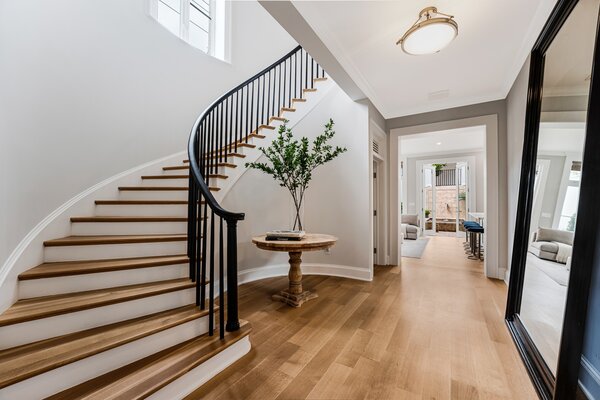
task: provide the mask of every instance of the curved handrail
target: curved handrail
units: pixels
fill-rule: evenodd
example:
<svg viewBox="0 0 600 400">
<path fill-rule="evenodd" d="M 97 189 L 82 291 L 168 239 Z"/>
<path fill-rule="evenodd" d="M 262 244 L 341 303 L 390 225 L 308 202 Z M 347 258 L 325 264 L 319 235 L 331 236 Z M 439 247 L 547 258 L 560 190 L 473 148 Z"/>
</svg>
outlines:
<svg viewBox="0 0 600 400">
<path fill-rule="evenodd" d="M 226 219 L 243 220 L 245 216 L 244 213 L 238 213 L 227 211 L 220 206 L 210 191 L 208 186 L 204 181 L 197 161 L 197 156 L 194 144 L 198 134 L 200 125 L 207 115 L 226 99 L 239 90 L 282 63 L 282 62 L 303 48 L 299 45 L 279 59 L 250 78 L 235 87 L 220 97 L 209 106 L 205 110 L 197 119 L 192 128 L 188 142 L 188 154 L 190 166 L 190 175 L 199 186 L 201 191 L 214 212 L 221 217 Z"/>
<path fill-rule="evenodd" d="M 237 221 L 244 220 L 245 214 L 225 210 L 211 194 L 210 179 L 227 177 L 219 173 L 219 168 L 232 166 L 227 160 L 232 157 L 245 157 L 237 151 L 241 147 L 254 147 L 247 142 L 252 137 L 263 137 L 258 131 L 264 128 L 275 129 L 269 124 L 273 117 L 281 118 L 281 111 L 294 111 L 294 102 L 303 100 L 304 92 L 314 90 L 314 83 L 317 78 L 324 79 L 325 72 L 300 45 L 281 58 L 218 98 L 197 118 L 192 128 L 188 142 L 189 170 L 187 252 L 189 258 L 190 278 L 196 283 L 196 304 L 204 309 L 208 300 L 209 318 L 209 334 L 213 335 L 215 308 L 215 269 L 218 267 L 220 308 L 219 314 L 220 334 L 223 339 L 224 330 L 233 331 L 239 329 L 237 294 Z M 227 324 L 224 320 L 224 276 L 227 280 Z M 224 241 L 225 230 L 228 237 Z"/>
</svg>

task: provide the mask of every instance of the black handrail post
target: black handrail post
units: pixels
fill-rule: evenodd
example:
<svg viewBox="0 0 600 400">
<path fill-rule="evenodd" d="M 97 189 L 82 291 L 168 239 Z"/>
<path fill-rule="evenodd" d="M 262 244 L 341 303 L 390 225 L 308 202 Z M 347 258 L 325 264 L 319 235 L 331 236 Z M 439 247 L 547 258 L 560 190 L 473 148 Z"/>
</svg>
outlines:
<svg viewBox="0 0 600 400">
<path fill-rule="evenodd" d="M 227 318 L 226 331 L 231 332 L 239 330 L 240 326 L 238 314 L 238 295 L 237 262 L 237 221 L 233 219 L 228 219 L 227 221 Z"/>
</svg>

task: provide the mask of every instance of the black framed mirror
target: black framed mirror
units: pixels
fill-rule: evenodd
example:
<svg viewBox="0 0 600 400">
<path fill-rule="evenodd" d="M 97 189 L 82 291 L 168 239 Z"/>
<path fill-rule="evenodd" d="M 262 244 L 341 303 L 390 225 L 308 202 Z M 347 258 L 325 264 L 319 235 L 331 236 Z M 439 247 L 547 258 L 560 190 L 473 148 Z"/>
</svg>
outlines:
<svg viewBox="0 0 600 400">
<path fill-rule="evenodd" d="M 578 380 L 591 276 L 600 259 L 597 249 L 600 214 L 597 205 L 600 201 L 600 79 L 596 62 L 598 55 L 595 49 L 597 43 L 600 0 L 559 0 L 531 53 L 522 165 L 506 315 L 506 323 L 537 391 L 541 399 L 576 399 Z"/>
</svg>

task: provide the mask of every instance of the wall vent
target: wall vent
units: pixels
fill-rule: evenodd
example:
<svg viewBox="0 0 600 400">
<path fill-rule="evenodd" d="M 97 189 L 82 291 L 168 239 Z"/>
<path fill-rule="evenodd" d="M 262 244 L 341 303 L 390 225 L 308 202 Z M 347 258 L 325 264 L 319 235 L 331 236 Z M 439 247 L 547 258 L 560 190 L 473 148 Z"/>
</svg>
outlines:
<svg viewBox="0 0 600 400">
<path fill-rule="evenodd" d="M 372 148 L 374 153 L 379 154 L 379 143 L 377 141 L 373 140 L 372 144 Z"/>
</svg>

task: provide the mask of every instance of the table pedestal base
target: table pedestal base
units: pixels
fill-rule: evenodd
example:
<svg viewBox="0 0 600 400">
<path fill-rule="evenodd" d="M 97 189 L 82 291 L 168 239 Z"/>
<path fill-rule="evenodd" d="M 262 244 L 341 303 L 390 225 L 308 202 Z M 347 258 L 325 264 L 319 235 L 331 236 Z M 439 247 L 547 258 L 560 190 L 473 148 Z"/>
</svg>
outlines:
<svg viewBox="0 0 600 400">
<path fill-rule="evenodd" d="M 299 294 L 292 294 L 287 289 L 281 291 L 277 294 L 272 295 L 272 299 L 276 301 L 280 301 L 294 307 L 300 307 L 304 303 L 310 300 L 318 297 L 318 293 L 313 293 L 309 291 L 305 291 Z"/>
</svg>

